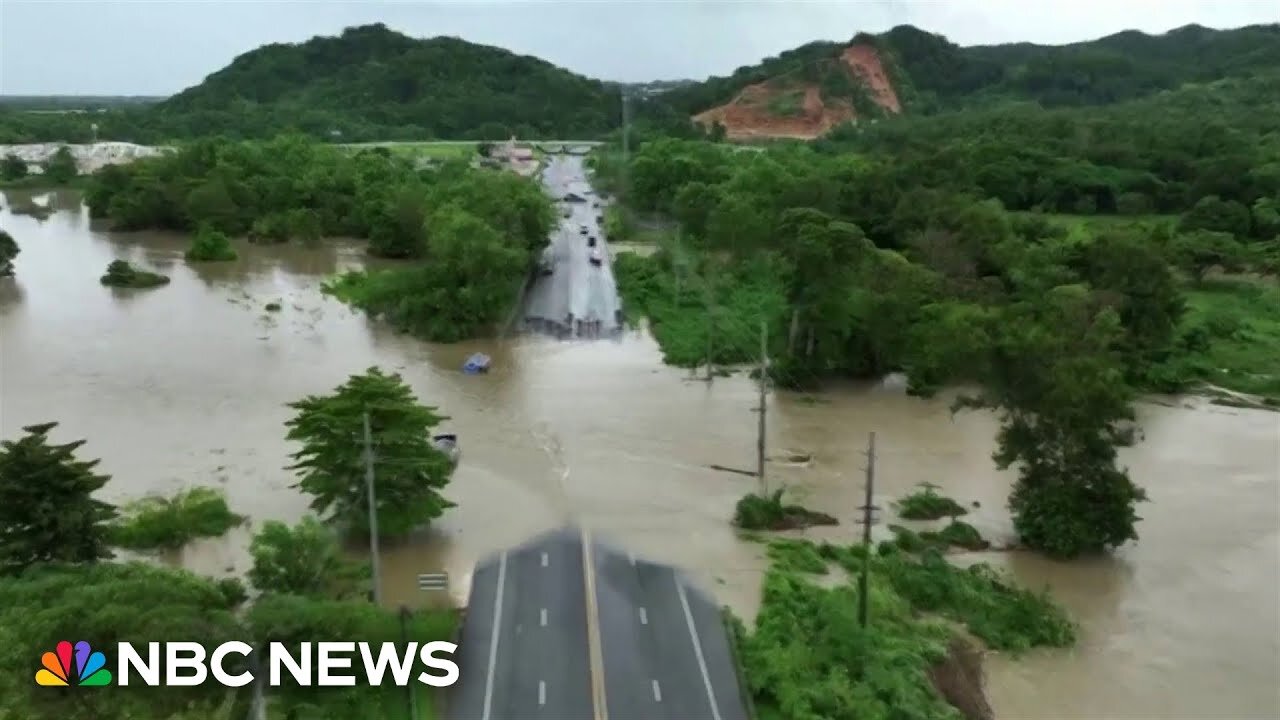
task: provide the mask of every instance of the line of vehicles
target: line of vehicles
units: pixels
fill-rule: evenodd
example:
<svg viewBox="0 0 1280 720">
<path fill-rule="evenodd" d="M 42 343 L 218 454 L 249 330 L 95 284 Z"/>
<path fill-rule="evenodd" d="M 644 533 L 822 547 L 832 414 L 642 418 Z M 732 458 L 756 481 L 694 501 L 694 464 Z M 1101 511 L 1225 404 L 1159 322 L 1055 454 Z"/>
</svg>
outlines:
<svg viewBox="0 0 1280 720">
<path fill-rule="evenodd" d="M 578 223 L 578 234 L 587 238 L 588 260 L 591 265 L 598 267 L 603 265 L 603 254 L 598 245 L 598 238 L 587 223 Z M 556 259 L 553 245 L 549 245 L 544 250 L 540 259 L 539 266 L 540 273 L 545 276 L 554 274 Z M 561 217 L 566 220 L 572 217 L 573 213 L 572 203 L 585 201 L 581 197 L 571 193 L 562 200 L 561 207 Z M 591 206 L 593 210 L 599 210 L 600 204 L 598 200 L 591 200 Z M 603 215 L 597 213 L 596 218 L 597 225 L 603 225 Z"/>
</svg>

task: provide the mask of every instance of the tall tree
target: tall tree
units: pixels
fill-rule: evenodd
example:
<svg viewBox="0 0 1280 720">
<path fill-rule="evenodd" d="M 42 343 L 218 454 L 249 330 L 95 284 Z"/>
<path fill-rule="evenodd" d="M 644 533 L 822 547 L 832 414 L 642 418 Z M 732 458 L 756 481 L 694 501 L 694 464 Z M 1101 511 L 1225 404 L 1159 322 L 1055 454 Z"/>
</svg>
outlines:
<svg viewBox="0 0 1280 720">
<path fill-rule="evenodd" d="M 1017 532 L 1029 547 L 1063 559 L 1105 550 L 1137 538 L 1135 505 L 1147 497 L 1116 464 L 1117 448 L 1133 443 L 1132 389 L 1126 384 L 1123 354 L 1117 350 L 1125 333 L 1118 313 L 1082 285 L 1056 287 L 1040 304 L 1018 303 L 994 319 L 983 377 L 984 395 L 979 399 L 964 399 L 959 405 L 992 407 L 1003 416 L 994 458 L 1001 469 L 1017 465 L 1019 476 L 1009 502 Z"/>
<path fill-rule="evenodd" d="M 64 184 L 74 179 L 78 174 L 78 167 L 75 159 L 68 147 L 62 145 L 44 164 L 44 175 L 57 184 Z"/>
<path fill-rule="evenodd" d="M 93 472 L 100 460 L 82 461 L 74 456 L 85 440 L 59 445 L 49 443 L 48 434 L 58 423 L 50 422 L 24 427 L 25 436 L 16 441 L 4 441 L 0 448 L 0 571 L 15 572 L 37 563 L 60 562 L 84 563 L 112 557 L 108 544 L 108 525 L 117 515 L 115 507 L 92 497 L 111 477 Z"/>
<path fill-rule="evenodd" d="M 302 448 L 291 456 L 296 462 L 288 468 L 299 474 L 298 488 L 313 496 L 311 508 L 354 531 L 368 531 L 368 509 L 363 440 L 363 415 L 367 412 L 370 418 L 377 516 L 380 536 L 401 536 L 439 516 L 453 504 L 439 493 L 450 481 L 452 467 L 448 458 L 433 445 L 431 430 L 446 418 L 436 413 L 437 408 L 421 405 L 399 374 L 386 374 L 376 367 L 354 376 L 327 396 L 310 396 L 289 405 L 298 414 L 285 424 L 289 427 L 287 438 L 302 443 Z"/>
</svg>

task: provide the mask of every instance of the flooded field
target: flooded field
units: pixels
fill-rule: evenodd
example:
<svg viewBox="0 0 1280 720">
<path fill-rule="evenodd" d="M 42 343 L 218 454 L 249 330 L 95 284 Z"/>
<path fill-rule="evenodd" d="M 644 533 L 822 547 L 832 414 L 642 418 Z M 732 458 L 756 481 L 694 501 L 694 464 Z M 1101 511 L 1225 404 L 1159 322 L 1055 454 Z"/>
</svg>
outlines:
<svg viewBox="0 0 1280 720">
<path fill-rule="evenodd" d="M 394 334 L 318 293 L 323 276 L 364 263 L 359 245 L 242 247 L 239 262 L 191 267 L 182 260 L 185 238 L 157 233 L 118 235 L 94 231 L 73 195 L 52 198 L 56 213 L 43 222 L 8 211 L 24 199 L 8 192 L 0 223 L 22 246 L 15 279 L 0 280 L 0 436 L 11 438 L 26 424 L 57 419 L 59 440 L 86 439 L 85 456 L 102 458 L 113 502 L 204 483 L 224 488 L 234 510 L 262 519 L 295 520 L 306 512 L 306 500 L 289 486 L 286 402 L 326 391 L 373 364 L 400 372 L 422 398 L 450 417 L 441 430 L 459 433 L 464 458 L 446 494 L 459 505 L 431 530 L 383 550 L 384 593 L 387 603 L 421 604 L 415 574 L 445 569 L 461 589 L 476 558 L 568 519 L 584 522 L 643 555 L 684 565 L 738 612 L 752 614 L 764 561 L 758 547 L 738 540 L 727 524 L 735 500 L 754 485 L 753 478 L 708 469 L 711 464 L 751 469 L 755 450 L 755 388 L 745 376 L 690 383 L 685 371 L 662 367 L 656 345 L 640 332 L 616 342 L 582 343 L 526 338 L 435 346 Z M 1275 718 L 1280 715 L 1276 678 L 1280 673 L 1280 415 L 1184 402 L 1141 406 L 1146 439 L 1122 458 L 1153 499 L 1142 508 L 1141 541 L 1110 558 L 1066 565 L 1015 553 L 991 556 L 1030 585 L 1049 585 L 1085 627 L 1078 649 L 990 662 L 990 692 L 1001 717 L 1013 719 Z M 806 503 L 841 517 L 842 526 L 813 534 L 850 540 L 855 537 L 867 432 L 878 432 L 877 503 L 884 506 L 919 482 L 931 481 L 964 503 L 978 501 L 972 524 L 995 538 L 1011 532 L 1004 502 L 1011 477 L 995 471 L 990 460 L 995 421 L 987 414 L 950 415 L 947 398 L 921 402 L 889 386 L 850 384 L 811 398 L 782 393 L 770 400 L 770 447 L 813 454 L 807 466 L 774 464 L 771 481 L 787 483 Z M 178 560 L 192 569 L 217 575 L 246 571 L 248 528 L 187 548 Z M 109 260 L 123 258 L 172 276 L 172 285 L 149 291 L 112 291 L 97 282 Z M 464 376 L 459 365 L 475 350 L 492 355 L 494 370 L 488 376 Z M 283 304 L 278 314 L 263 310 L 268 301 Z"/>
</svg>

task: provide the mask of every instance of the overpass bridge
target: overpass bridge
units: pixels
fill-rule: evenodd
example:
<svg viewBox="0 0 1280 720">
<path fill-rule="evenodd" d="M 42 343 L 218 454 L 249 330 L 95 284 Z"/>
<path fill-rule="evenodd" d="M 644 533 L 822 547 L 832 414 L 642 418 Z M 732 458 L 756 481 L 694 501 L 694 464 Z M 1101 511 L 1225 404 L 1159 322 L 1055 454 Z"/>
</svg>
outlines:
<svg viewBox="0 0 1280 720">
<path fill-rule="evenodd" d="M 481 562 L 473 573 L 470 599 L 458 651 L 461 680 L 449 690 L 446 717 L 453 720 L 748 720 L 729 637 L 717 605 L 690 585 L 676 568 L 645 561 L 596 541 L 588 531 L 564 527 Z"/>
</svg>

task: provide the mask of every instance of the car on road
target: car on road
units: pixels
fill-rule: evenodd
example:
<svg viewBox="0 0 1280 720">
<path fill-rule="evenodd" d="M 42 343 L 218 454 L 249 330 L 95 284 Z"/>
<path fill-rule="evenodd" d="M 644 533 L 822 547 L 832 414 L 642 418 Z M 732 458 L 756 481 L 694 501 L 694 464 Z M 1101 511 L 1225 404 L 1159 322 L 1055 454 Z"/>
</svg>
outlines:
<svg viewBox="0 0 1280 720">
<path fill-rule="evenodd" d="M 588 236 L 588 247 L 594 248 L 597 244 L 597 238 L 594 236 Z"/>
<path fill-rule="evenodd" d="M 579 234 L 584 235 L 588 234 L 589 230 L 588 226 L 585 224 L 579 224 Z"/>
<path fill-rule="evenodd" d="M 549 245 L 543 252 L 539 260 L 539 271 L 541 275 L 546 276 L 554 274 L 554 255 L 551 247 Z"/>
<path fill-rule="evenodd" d="M 602 254 L 598 248 L 592 247 L 589 253 L 589 260 L 592 265 L 599 266 L 602 264 Z"/>
</svg>

